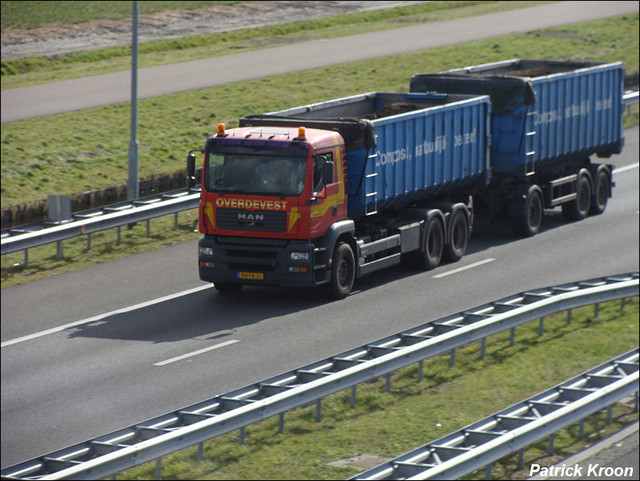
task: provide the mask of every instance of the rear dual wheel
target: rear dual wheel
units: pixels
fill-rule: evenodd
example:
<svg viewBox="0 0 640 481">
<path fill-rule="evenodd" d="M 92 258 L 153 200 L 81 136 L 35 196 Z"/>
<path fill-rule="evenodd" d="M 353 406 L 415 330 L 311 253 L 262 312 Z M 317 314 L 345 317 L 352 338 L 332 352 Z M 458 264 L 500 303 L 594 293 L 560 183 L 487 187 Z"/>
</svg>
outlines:
<svg viewBox="0 0 640 481">
<path fill-rule="evenodd" d="M 453 262 L 459 261 L 465 254 L 468 246 L 469 236 L 469 228 L 468 217 L 463 209 L 458 209 L 453 214 L 450 229 L 448 242 L 445 251 L 445 256 L 448 261 Z"/>
<path fill-rule="evenodd" d="M 439 217 L 434 215 L 427 220 L 421 248 L 418 253 L 418 263 L 420 267 L 426 270 L 431 270 L 437 267 L 440 263 L 443 257 L 445 242 L 444 227 Z"/>
<path fill-rule="evenodd" d="M 515 232 L 519 235 L 525 237 L 530 237 L 536 235 L 539 231 L 541 227 L 544 211 L 544 207 L 542 193 L 538 186 L 534 185 L 529 187 L 525 200 L 523 199 L 519 214 L 511 218 L 511 224 Z"/>
<path fill-rule="evenodd" d="M 578 221 L 584 219 L 589 213 L 591 206 L 592 199 L 591 188 L 591 184 L 587 174 L 583 173 L 579 175 L 576 184 L 576 199 L 567 203 L 561 205 L 564 218 L 571 221 Z"/>
<path fill-rule="evenodd" d="M 601 214 L 605 211 L 610 193 L 611 187 L 611 183 L 609 175 L 606 169 L 601 168 L 596 175 L 595 184 L 591 199 L 589 215 L 597 215 Z"/>
</svg>

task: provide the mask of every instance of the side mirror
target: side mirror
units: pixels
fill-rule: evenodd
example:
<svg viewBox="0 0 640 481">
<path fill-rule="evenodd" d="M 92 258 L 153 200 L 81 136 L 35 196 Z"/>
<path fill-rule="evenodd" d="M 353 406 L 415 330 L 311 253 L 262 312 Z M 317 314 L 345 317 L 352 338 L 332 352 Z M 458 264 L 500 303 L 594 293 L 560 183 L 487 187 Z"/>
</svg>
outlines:
<svg viewBox="0 0 640 481">
<path fill-rule="evenodd" d="M 187 157 L 187 188 L 190 193 L 195 184 L 195 155 L 189 153 Z"/>
<path fill-rule="evenodd" d="M 322 179 L 325 186 L 334 183 L 334 161 L 324 161 L 322 167 Z"/>
</svg>

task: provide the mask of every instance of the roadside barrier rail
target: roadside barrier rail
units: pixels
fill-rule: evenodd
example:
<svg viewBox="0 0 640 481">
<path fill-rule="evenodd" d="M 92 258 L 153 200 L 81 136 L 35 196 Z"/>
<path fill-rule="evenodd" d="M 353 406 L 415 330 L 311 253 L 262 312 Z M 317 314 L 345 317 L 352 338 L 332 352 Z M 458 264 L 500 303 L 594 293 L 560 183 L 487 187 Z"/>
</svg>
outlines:
<svg viewBox="0 0 640 481">
<path fill-rule="evenodd" d="M 97 232 L 116 227 L 120 227 L 166 215 L 173 214 L 198 207 L 200 192 L 190 193 L 185 189 L 167 193 L 138 199 L 101 208 L 84 211 L 72 214 L 72 219 L 56 223 L 46 221 L 3 230 L 1 241 L 1 255 L 43 245 Z"/>
<path fill-rule="evenodd" d="M 605 408 L 625 397 L 638 392 L 639 349 L 636 348 L 543 392 L 400 456 L 388 462 L 365 471 L 349 479 L 366 480 L 391 479 L 456 479 L 485 466 L 490 467 L 487 473 L 489 478 L 491 463 L 517 451 L 576 422 L 593 413 Z"/>
<path fill-rule="evenodd" d="M 168 193 L 151 196 L 96 209 L 73 213 L 71 220 L 58 223 L 53 223 L 49 221 L 34 223 L 2 230 L 1 237 L 1 255 L 23 250 L 25 251 L 25 266 L 27 262 L 27 252 L 29 248 L 40 246 L 116 227 L 120 227 L 149 219 L 196 208 L 198 204 L 200 192 L 190 193 L 187 188 Z M 625 90 L 623 96 L 623 104 L 628 110 L 631 105 L 639 102 L 638 89 Z"/>
<path fill-rule="evenodd" d="M 138 424 L 2 470 L 1 477 L 11 479 L 99 479 L 156 459 L 156 477 L 160 478 L 161 456 L 198 444 L 202 453 L 202 442 L 238 429 L 244 439 L 244 427 L 276 415 L 280 415 L 280 432 L 284 430 L 284 412 L 316 401 L 316 420 L 321 419 L 321 398 L 351 387 L 351 403 L 356 404 L 356 385 L 386 375 L 388 390 L 391 372 L 418 362 L 421 381 L 423 360 L 449 351 L 453 362 L 455 349 L 481 339 L 483 356 L 486 337 L 511 328 L 511 344 L 514 344 L 516 326 L 552 314 L 594 304 L 613 300 L 639 296 L 639 273 L 635 272 L 527 291 L 456 314 L 439 319 L 329 358 Z"/>
</svg>

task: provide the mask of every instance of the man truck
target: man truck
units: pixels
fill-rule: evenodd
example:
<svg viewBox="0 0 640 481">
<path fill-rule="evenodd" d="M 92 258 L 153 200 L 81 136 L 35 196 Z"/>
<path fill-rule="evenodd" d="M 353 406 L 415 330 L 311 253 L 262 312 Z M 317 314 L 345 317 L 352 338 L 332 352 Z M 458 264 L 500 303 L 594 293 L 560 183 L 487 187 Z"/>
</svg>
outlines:
<svg viewBox="0 0 640 481">
<path fill-rule="evenodd" d="M 465 255 L 473 225 L 474 206 L 478 204 L 492 216 L 510 220 L 516 232 L 529 237 L 539 231 L 545 209 L 561 206 L 569 219 L 603 212 L 612 189 L 611 165 L 590 163 L 589 155 L 609 156 L 622 150 L 623 141 L 621 124 L 624 69 L 620 63 L 598 64 L 517 60 L 434 74 L 413 75 L 409 93 L 373 92 L 240 119 L 238 128 L 227 129 L 221 124 L 202 150 L 192 150 L 187 157 L 188 186 L 195 186 L 195 151 L 204 153 L 198 223 L 204 236 L 198 243 L 199 278 L 213 283 L 218 292 L 236 292 L 246 285 L 302 287 L 323 285 L 338 299 L 348 296 L 357 278 L 404 261 L 428 270 L 436 268 L 444 260 L 455 262 Z"/>
</svg>

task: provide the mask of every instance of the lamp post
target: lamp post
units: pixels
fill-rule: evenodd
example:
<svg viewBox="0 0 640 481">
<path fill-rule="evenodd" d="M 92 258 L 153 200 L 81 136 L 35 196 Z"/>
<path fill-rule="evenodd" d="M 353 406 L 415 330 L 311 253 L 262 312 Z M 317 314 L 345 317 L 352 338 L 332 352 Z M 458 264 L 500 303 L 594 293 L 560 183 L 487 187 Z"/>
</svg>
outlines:
<svg viewBox="0 0 640 481">
<path fill-rule="evenodd" d="M 133 0 L 132 23 L 132 70 L 131 93 L 131 133 L 128 152 L 129 162 L 129 170 L 127 196 L 128 200 L 136 200 L 139 196 L 138 165 L 138 150 L 137 127 L 137 78 L 138 44 L 138 2 Z"/>
</svg>

